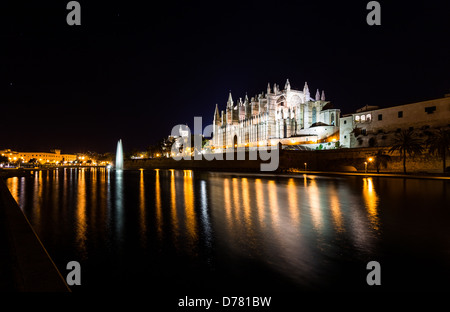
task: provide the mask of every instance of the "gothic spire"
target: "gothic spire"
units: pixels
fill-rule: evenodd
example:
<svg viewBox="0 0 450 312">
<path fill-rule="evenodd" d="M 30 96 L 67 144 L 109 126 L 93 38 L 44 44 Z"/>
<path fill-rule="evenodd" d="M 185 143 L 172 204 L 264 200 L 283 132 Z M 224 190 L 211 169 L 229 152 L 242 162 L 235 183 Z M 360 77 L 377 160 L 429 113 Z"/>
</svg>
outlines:
<svg viewBox="0 0 450 312">
<path fill-rule="evenodd" d="M 285 85 L 285 90 L 290 91 L 291 87 L 288 78 Z"/>
<path fill-rule="evenodd" d="M 305 96 L 307 101 L 309 100 L 310 96 L 309 88 L 307 84 L 307 83 L 306 81 L 304 87 L 303 92 Z"/>
<path fill-rule="evenodd" d="M 270 82 L 269 84 L 268 82 L 267 89 L 267 94 L 270 94 L 271 92 Z"/>
<path fill-rule="evenodd" d="M 319 89 L 317 89 L 315 97 L 315 100 L 318 101 L 320 100 L 320 94 Z"/>
<path fill-rule="evenodd" d="M 217 120 L 217 122 L 220 118 L 218 107 L 218 104 L 216 104 L 214 115 L 215 120 Z"/>
<path fill-rule="evenodd" d="M 321 101 L 325 101 L 325 95 L 324 90 L 322 90 L 321 99 Z"/>
<path fill-rule="evenodd" d="M 227 103 L 227 107 L 233 107 L 234 102 L 233 101 L 231 91 L 230 89 L 228 100 Z"/>
</svg>

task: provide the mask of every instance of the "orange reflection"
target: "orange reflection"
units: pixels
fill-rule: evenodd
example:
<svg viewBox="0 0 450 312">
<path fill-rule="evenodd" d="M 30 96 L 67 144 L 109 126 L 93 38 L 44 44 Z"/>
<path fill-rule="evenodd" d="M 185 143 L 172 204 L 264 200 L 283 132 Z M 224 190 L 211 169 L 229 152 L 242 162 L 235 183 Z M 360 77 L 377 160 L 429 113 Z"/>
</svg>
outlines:
<svg viewBox="0 0 450 312">
<path fill-rule="evenodd" d="M 279 209 L 278 205 L 277 192 L 276 182 L 273 180 L 269 180 L 268 183 L 268 194 L 269 202 L 270 218 L 272 222 L 271 222 L 274 228 L 277 233 L 279 230 L 279 215 L 278 209 Z"/>
<path fill-rule="evenodd" d="M 171 176 L 170 179 L 170 187 L 171 207 L 171 213 L 173 232 L 175 241 L 177 241 L 177 238 L 179 233 L 179 229 L 177 213 L 176 196 L 175 175 L 174 169 L 170 169 Z"/>
<path fill-rule="evenodd" d="M 224 184 L 224 200 L 225 208 L 226 218 L 230 231 L 232 230 L 233 226 L 233 219 L 231 215 L 231 197 L 229 184 L 229 180 L 230 179 L 226 178 L 223 180 Z"/>
<path fill-rule="evenodd" d="M 378 197 L 376 193 L 373 185 L 373 181 L 371 177 L 367 177 L 369 178 L 363 178 L 363 197 L 365 201 L 365 205 L 368 213 L 370 222 L 371 222 L 374 229 L 377 230 L 379 229 L 379 220 L 377 211 L 379 198 Z"/>
<path fill-rule="evenodd" d="M 192 170 L 184 170 L 184 191 L 186 223 L 186 228 L 193 243 L 197 240 L 197 229 L 195 212 L 194 205 L 194 198 L 193 185 Z"/>
<path fill-rule="evenodd" d="M 53 200 L 52 210 L 53 216 L 55 220 L 59 220 L 59 214 L 62 210 L 55 208 L 59 206 L 59 171 L 60 170 L 56 169 L 52 171 L 52 174 L 54 178 L 52 181 L 52 202 Z"/>
<path fill-rule="evenodd" d="M 334 224 L 337 232 L 343 232 L 343 225 L 341 209 L 338 195 L 337 194 L 335 187 L 331 187 L 330 190 L 330 206 L 332 214 Z"/>
<path fill-rule="evenodd" d="M 87 240 L 86 233 L 87 228 L 86 213 L 86 187 L 85 172 L 84 168 L 80 170 L 78 178 L 78 190 L 77 199 L 76 218 L 77 216 L 76 223 L 76 238 L 77 244 L 81 254 L 85 254 L 86 250 L 86 238 Z"/>
<path fill-rule="evenodd" d="M 249 195 L 249 186 L 247 178 L 242 178 L 241 180 L 242 184 L 241 182 L 242 188 L 241 186 L 242 191 L 243 205 L 244 215 L 245 221 L 249 228 L 250 230 L 252 221 L 251 216 L 251 212 L 249 200 L 250 200 Z"/>
<path fill-rule="evenodd" d="M 265 226 L 264 219 L 264 212 L 265 214 L 264 207 L 264 196 L 263 187 L 261 179 L 255 179 L 255 186 L 256 200 L 258 215 L 259 221 L 262 228 L 266 227 Z"/>
<path fill-rule="evenodd" d="M 290 178 L 287 185 L 288 196 L 289 210 L 290 215 L 291 219 L 294 223 L 294 226 L 299 226 L 300 218 L 298 202 L 297 195 L 297 191 L 295 181 L 293 178 Z"/>
<path fill-rule="evenodd" d="M 91 207 L 97 207 L 97 193 L 98 189 L 97 180 L 97 169 L 91 169 L 89 170 L 91 177 L 90 176 L 91 182 L 91 186 L 90 188 L 92 196 L 91 199 Z M 90 209 L 90 212 L 91 220 L 96 220 L 96 217 L 97 209 Z"/>
<path fill-rule="evenodd" d="M 239 191 L 239 187 L 238 180 L 237 178 L 233 178 L 232 181 L 232 189 L 234 205 L 233 204 L 234 210 L 234 217 L 237 224 L 240 224 L 240 209 L 241 201 Z"/>
<path fill-rule="evenodd" d="M 99 174 L 98 172 L 99 178 L 98 177 L 99 191 L 98 189 L 99 193 L 100 194 L 98 204 L 99 202 L 99 213 L 100 215 L 99 220 L 106 220 L 107 218 L 106 214 L 107 212 L 107 205 L 108 197 L 106 196 L 107 192 L 106 183 L 106 169 L 104 168 L 99 168 Z M 106 222 L 97 223 L 96 227 L 97 226 L 103 228 L 100 232 L 103 236 L 106 231 L 105 228 Z"/>
<path fill-rule="evenodd" d="M 146 221 L 145 200 L 145 193 L 144 176 L 143 169 L 141 169 L 140 172 L 139 194 L 139 201 L 140 221 L 140 228 L 141 240 L 142 244 L 145 244 L 145 235 L 147 230 L 146 225 Z"/>
<path fill-rule="evenodd" d="M 34 182 L 34 192 L 33 197 L 34 195 L 33 204 L 34 202 L 33 217 L 33 224 L 37 231 L 39 231 L 40 226 L 41 212 L 41 207 L 43 199 L 42 198 L 43 188 L 43 184 L 42 171 L 41 170 L 36 172 Z"/>
<path fill-rule="evenodd" d="M 6 182 L 7 186 L 16 202 L 19 203 L 19 190 L 18 192 L 19 178 L 17 177 L 11 177 L 13 178 L 8 178 Z"/>
<path fill-rule="evenodd" d="M 161 239 L 162 231 L 162 216 L 161 197 L 160 180 L 160 176 L 159 169 L 155 169 L 156 172 L 155 177 L 155 184 L 156 212 L 157 230 L 159 238 Z"/>
</svg>

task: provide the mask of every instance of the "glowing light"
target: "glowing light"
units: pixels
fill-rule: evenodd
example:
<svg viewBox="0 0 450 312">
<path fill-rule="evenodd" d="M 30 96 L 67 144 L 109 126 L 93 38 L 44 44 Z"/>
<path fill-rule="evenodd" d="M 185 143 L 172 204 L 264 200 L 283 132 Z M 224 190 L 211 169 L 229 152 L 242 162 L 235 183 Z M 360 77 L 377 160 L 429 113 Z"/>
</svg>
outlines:
<svg viewBox="0 0 450 312">
<path fill-rule="evenodd" d="M 123 152 L 122 141 L 121 139 L 118 141 L 116 155 L 116 160 L 115 165 L 116 169 L 121 170 L 123 169 Z"/>
<path fill-rule="evenodd" d="M 378 204 L 379 200 L 378 196 L 375 191 L 372 178 L 368 177 L 370 178 L 364 178 L 363 181 L 363 195 L 365 202 L 365 204 L 369 218 L 370 222 L 371 222 L 374 229 L 377 230 L 379 229 L 379 219 L 377 209 L 378 211 Z"/>
</svg>

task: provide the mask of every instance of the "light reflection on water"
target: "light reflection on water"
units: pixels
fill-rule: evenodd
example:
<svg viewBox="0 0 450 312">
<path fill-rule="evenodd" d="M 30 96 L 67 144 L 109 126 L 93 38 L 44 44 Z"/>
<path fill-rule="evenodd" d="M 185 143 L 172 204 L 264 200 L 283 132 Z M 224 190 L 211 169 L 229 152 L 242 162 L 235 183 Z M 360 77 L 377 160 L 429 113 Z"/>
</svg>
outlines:
<svg viewBox="0 0 450 312">
<path fill-rule="evenodd" d="M 426 233 L 435 239 L 436 253 L 444 263 L 449 259 L 449 235 L 442 226 L 450 219 L 443 205 L 448 199 L 448 183 L 441 181 L 424 181 L 420 184 L 413 180 L 362 177 L 334 178 L 309 175 L 285 176 L 194 172 L 190 170 L 157 170 L 115 171 L 104 169 L 65 168 L 57 170 L 37 171 L 33 178 L 11 178 L 6 181 L 8 187 L 58 265 L 63 269 L 68 261 L 77 260 L 89 267 L 92 274 L 86 279 L 92 288 L 103 279 L 120 279 L 137 284 L 148 278 L 173 282 L 177 285 L 216 288 L 238 281 L 242 287 L 260 287 L 314 289 L 337 286 L 345 275 L 347 286 L 357 288 L 365 284 L 365 265 L 369 260 L 399 257 L 398 243 L 411 244 L 409 237 L 422 237 Z M 422 210 L 416 217 L 404 208 L 415 209 L 422 203 L 415 197 L 423 189 L 433 194 L 434 212 L 440 220 L 435 220 Z M 408 255 L 418 248 L 432 248 L 425 244 L 417 246 L 409 246 Z M 418 226 L 423 218 L 433 222 Z M 118 274 L 110 276 L 111 270 L 120 270 Z M 362 279 L 359 285 L 351 279 Z"/>
</svg>

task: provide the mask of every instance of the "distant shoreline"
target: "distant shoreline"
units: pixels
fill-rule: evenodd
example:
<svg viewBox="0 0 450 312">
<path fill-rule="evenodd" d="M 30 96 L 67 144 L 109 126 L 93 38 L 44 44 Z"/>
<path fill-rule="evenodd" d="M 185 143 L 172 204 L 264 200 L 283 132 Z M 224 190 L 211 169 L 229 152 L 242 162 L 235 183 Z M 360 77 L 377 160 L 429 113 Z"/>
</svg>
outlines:
<svg viewBox="0 0 450 312">
<path fill-rule="evenodd" d="M 360 172 L 328 171 L 304 170 L 291 169 L 272 172 L 267 172 L 248 169 L 249 170 L 236 170 L 232 168 L 228 169 L 212 168 L 183 168 L 179 167 L 175 168 L 162 167 L 158 168 L 128 168 L 123 171 L 149 170 L 189 170 L 236 174 L 244 175 L 251 174 L 255 174 L 273 176 L 277 176 L 292 177 L 298 175 L 344 176 L 382 177 L 399 178 L 427 179 L 444 180 L 450 180 L 450 174 L 448 176 L 436 173 L 409 173 L 405 174 L 401 173 L 378 173 L 371 171 L 366 172 L 368 173 Z M 75 169 L 82 168 L 104 168 L 107 166 L 59 166 L 57 167 L 29 168 L 0 168 L 0 176 L 6 179 L 12 177 L 22 177 L 31 176 L 36 171 L 53 170 L 67 168 Z"/>
</svg>

